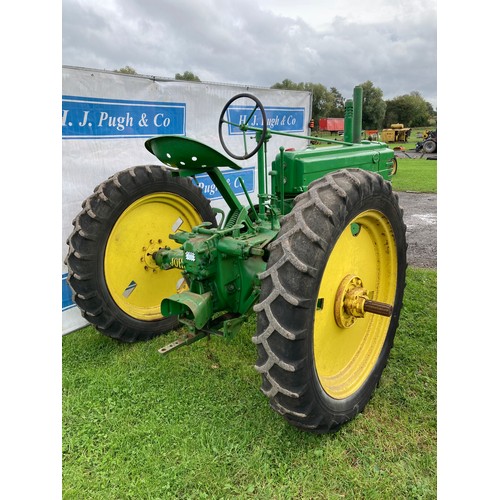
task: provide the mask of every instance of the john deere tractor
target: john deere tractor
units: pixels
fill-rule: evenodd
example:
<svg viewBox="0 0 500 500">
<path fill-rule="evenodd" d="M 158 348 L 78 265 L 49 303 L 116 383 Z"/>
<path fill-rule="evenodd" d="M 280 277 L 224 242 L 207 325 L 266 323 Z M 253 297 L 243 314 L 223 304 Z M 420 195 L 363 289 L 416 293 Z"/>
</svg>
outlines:
<svg viewBox="0 0 500 500">
<path fill-rule="evenodd" d="M 363 410 L 379 381 L 391 350 L 402 306 L 406 267 L 406 230 L 401 209 L 390 182 L 394 153 L 385 143 L 361 140 L 362 88 L 355 87 L 353 98 L 346 101 L 344 140 L 320 139 L 328 145 L 292 150 L 281 148 L 275 158 L 267 162 L 267 143 L 281 135 L 295 135 L 268 129 L 265 108 L 257 97 L 245 93 L 234 96 L 224 106 L 218 124 L 219 139 L 226 155 L 207 145 L 183 136 L 159 136 L 148 139 L 144 146 L 162 163 L 128 168 L 103 181 L 84 202 L 82 211 L 74 218 L 67 259 L 69 285 L 83 316 L 102 334 L 124 342 L 145 341 L 181 325 L 187 334 L 159 350 L 164 353 L 212 334 L 232 338 L 249 315 L 257 314 L 257 327 L 252 340 L 257 349 L 256 371 L 262 376 L 262 389 L 272 408 L 295 426 L 318 434 L 333 431 Z M 234 160 L 244 160 L 258 154 L 258 203 L 251 200 L 242 176 L 240 180 L 247 202 L 243 205 L 229 187 L 220 168 L 242 169 Z M 207 174 L 223 196 L 228 211 L 214 210 L 195 183 L 198 175 Z M 237 129 L 242 136 L 240 152 L 228 147 L 228 129 Z M 231 110 L 249 108 L 244 119 L 235 118 Z"/>
</svg>

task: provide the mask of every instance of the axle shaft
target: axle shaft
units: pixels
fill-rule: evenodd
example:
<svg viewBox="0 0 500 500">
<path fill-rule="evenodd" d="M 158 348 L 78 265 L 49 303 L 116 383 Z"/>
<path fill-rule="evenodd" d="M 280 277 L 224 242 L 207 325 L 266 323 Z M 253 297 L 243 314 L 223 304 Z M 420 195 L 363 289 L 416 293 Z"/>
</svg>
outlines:
<svg viewBox="0 0 500 500">
<path fill-rule="evenodd" d="M 366 300 L 364 303 L 364 311 L 388 317 L 392 316 L 393 309 L 392 305 L 381 302 L 370 300 Z"/>
</svg>

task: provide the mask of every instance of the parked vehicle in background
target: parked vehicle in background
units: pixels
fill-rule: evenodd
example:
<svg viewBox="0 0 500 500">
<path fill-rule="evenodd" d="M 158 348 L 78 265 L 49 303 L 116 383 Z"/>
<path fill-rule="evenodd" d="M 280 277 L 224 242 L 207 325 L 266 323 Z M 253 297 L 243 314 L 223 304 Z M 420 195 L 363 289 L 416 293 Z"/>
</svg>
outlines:
<svg viewBox="0 0 500 500">
<path fill-rule="evenodd" d="M 423 140 L 417 143 L 415 148 L 416 152 L 422 152 L 432 154 L 437 152 L 437 130 L 433 131 L 427 131 L 424 133 Z"/>
<path fill-rule="evenodd" d="M 344 132 L 344 118 L 320 118 L 319 123 L 319 128 L 320 132 L 325 131 L 329 131 L 331 135 L 334 133 Z"/>
<path fill-rule="evenodd" d="M 391 124 L 389 129 L 382 129 L 381 137 L 381 141 L 386 143 L 395 142 L 407 142 L 411 134 L 411 128 L 404 127 L 404 124 Z"/>
</svg>

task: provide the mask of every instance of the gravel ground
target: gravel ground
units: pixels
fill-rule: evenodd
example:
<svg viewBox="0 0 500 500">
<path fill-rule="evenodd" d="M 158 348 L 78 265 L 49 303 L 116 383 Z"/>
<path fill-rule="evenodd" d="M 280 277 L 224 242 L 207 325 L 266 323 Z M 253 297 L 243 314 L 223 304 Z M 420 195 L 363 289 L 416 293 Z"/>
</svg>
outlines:
<svg viewBox="0 0 500 500">
<path fill-rule="evenodd" d="M 437 269 L 437 195 L 428 193 L 397 192 L 400 205 L 403 209 L 404 213 L 403 217 L 407 228 L 407 236 L 408 248 L 407 253 L 408 265 L 412 267 L 422 268 Z"/>
</svg>

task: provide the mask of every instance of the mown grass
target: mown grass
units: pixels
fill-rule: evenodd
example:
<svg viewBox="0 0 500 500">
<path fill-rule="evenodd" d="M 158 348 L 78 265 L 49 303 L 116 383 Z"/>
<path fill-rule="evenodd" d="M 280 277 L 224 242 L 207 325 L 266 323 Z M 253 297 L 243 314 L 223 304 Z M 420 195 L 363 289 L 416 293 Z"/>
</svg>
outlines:
<svg viewBox="0 0 500 500">
<path fill-rule="evenodd" d="M 437 160 L 397 158 L 398 166 L 397 173 L 392 178 L 392 183 L 394 191 L 409 191 L 433 193 L 437 193 Z"/>
<path fill-rule="evenodd" d="M 436 498 L 436 271 L 408 269 L 404 308 L 391 356 L 379 387 L 365 412 L 334 434 L 318 436 L 299 431 L 270 409 L 260 388 L 260 377 L 253 367 L 257 354 L 251 340 L 255 327 L 254 315 L 233 341 L 211 338 L 161 356 L 156 350 L 173 339 L 174 333 L 143 343 L 125 345 L 104 337 L 89 327 L 63 337 L 63 498 L 68 499 L 258 498 L 263 499 L 321 499 Z"/>
</svg>

